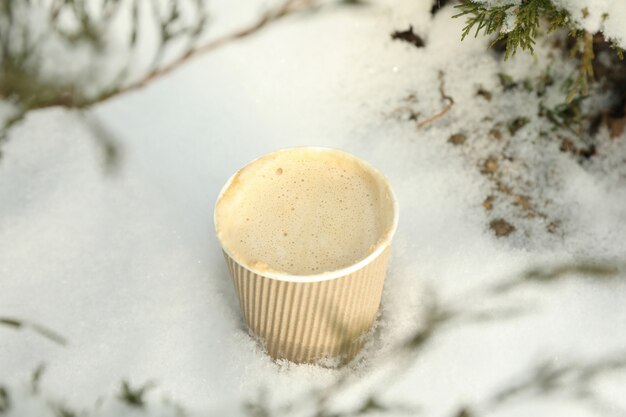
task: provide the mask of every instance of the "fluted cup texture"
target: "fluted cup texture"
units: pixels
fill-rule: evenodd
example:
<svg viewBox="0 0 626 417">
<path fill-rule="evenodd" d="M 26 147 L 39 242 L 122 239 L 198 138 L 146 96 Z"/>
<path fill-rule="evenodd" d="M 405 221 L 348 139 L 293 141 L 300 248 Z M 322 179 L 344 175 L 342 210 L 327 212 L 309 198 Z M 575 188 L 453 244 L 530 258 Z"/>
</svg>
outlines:
<svg viewBox="0 0 626 417">
<path fill-rule="evenodd" d="M 347 158 L 358 163 L 359 169 L 364 170 L 382 185 L 383 191 L 380 198 L 386 198 L 389 208 L 385 212 L 389 220 L 377 243 L 371 246 L 367 256 L 343 268 L 314 275 L 297 275 L 259 268 L 257 263 L 247 261 L 229 250 L 220 234 L 217 213 L 215 217 L 216 229 L 244 319 L 251 334 L 261 343 L 273 359 L 284 359 L 299 363 L 316 363 L 329 366 L 339 365 L 352 359 L 362 348 L 376 318 L 380 305 L 393 235 L 397 226 L 398 212 L 397 202 L 385 177 L 369 164 L 341 151 L 324 148 L 307 147 L 282 150 L 266 155 L 252 162 L 231 177 L 221 192 L 216 205 L 216 211 L 222 197 L 230 188 L 240 184 L 240 172 L 263 158 L 292 151 L 330 152 L 340 158 Z M 238 216 L 237 211 L 230 210 L 229 215 Z M 277 174 L 283 174 L 279 168 Z"/>
<path fill-rule="evenodd" d="M 238 263 L 225 253 L 225 257 L 244 317 L 249 329 L 264 345 L 269 355 L 276 359 L 285 359 L 295 362 L 313 362 L 323 359 L 340 359 L 344 362 L 354 357 L 362 347 L 365 335 L 372 326 L 379 308 L 390 249 L 388 246 L 378 257 L 362 268 L 350 274 L 333 279 L 313 282 L 290 282 L 266 277 L 255 273 Z"/>
</svg>

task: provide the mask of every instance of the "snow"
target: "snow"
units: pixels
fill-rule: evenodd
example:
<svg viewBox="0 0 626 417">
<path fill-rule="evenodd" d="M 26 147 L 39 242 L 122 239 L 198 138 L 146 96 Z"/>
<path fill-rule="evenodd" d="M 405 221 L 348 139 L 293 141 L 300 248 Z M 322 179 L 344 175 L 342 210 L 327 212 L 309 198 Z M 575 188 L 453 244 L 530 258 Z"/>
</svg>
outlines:
<svg viewBox="0 0 626 417">
<path fill-rule="evenodd" d="M 349 384 L 328 401 L 333 410 L 355 410 L 373 393 L 384 403 L 418 407 L 425 416 L 453 416 L 464 406 L 481 416 L 584 416 L 609 414 L 565 396 L 522 396 L 493 409 L 489 399 L 502 388 L 527 377 L 538 363 L 548 360 L 555 365 L 596 360 L 623 352 L 626 347 L 626 280 L 573 276 L 559 282 L 529 284 L 500 295 L 485 290 L 532 267 L 589 258 L 626 259 L 626 135 L 610 140 L 605 128 L 597 136 L 597 155 L 584 163 L 558 149 L 560 141 L 547 121 L 537 115 L 538 104 L 556 105 L 564 95 L 557 85 L 576 69 L 540 43 L 536 59 L 520 53 L 505 64 L 485 50 L 487 39 L 458 40 L 463 21 L 451 19 L 450 7 L 430 18 L 428 2 L 401 0 L 362 6 L 336 6 L 281 21 L 259 34 L 199 58 L 148 87 L 98 106 L 93 113 L 118 139 L 123 153 L 120 172 L 106 174 L 96 139 L 79 116 L 59 109 L 34 112 L 11 132 L 0 166 L 0 317 L 15 317 L 54 329 L 69 341 L 62 347 L 33 332 L 0 326 L 0 383 L 11 394 L 10 416 L 51 416 L 49 401 L 101 416 L 132 415 L 177 415 L 176 403 L 193 415 L 246 415 L 242 404 L 265 390 L 275 415 L 312 415 L 316 392 L 345 374 Z M 377 326 L 361 356 L 344 370 L 272 362 L 247 334 L 212 226 L 212 206 L 222 185 L 235 170 L 262 153 L 299 144 L 337 147 L 366 159 L 388 176 L 400 203 L 401 216 Z M 429 309 L 435 302 L 442 307 L 488 312 L 510 307 L 524 310 L 522 315 L 483 323 L 453 323 L 437 333 L 421 350 L 403 360 L 396 347 L 426 324 Z M 486 158 L 498 157 L 501 178 L 517 194 L 527 195 L 540 216 L 531 219 L 508 195 L 497 193 L 494 178 L 480 173 Z M 504 92 L 496 74 L 507 73 L 515 80 L 540 77 L 549 66 L 556 81 L 541 98 L 520 88 Z M 593 385 L 610 403 L 608 411 L 623 416 L 623 374 L 616 370 Z M 123 378 L 135 386 L 154 380 L 157 386 L 146 394 L 147 410 L 134 410 L 116 399 Z M 448 113 L 420 129 L 406 112 L 419 112 L 418 122 L 442 110 L 438 73 L 443 70 L 444 92 L 455 100 Z M 410 26 L 427 41 L 424 49 L 390 39 L 390 32 Z M 497 238 L 488 224 L 496 218 L 507 218 L 517 229 L 510 236 Z M 47 364 L 38 395 L 29 392 L 30 375 L 41 362 Z M 512 137 L 505 126 L 519 115 L 531 121 Z M 217 16 L 231 22 L 238 6 L 221 6 Z M 464 145 L 454 146 L 447 139 L 460 131 L 468 137 Z M 498 197 L 491 212 L 484 211 L 483 200 L 494 192 Z M 491 101 L 475 95 L 480 86 L 493 94 Z M 489 133 L 497 125 L 503 138 L 495 141 Z M 546 230 L 553 220 L 560 224 L 554 234 Z"/>
<path fill-rule="evenodd" d="M 560 5 L 570 12 L 575 22 L 582 28 L 593 33 L 601 31 L 610 39 L 614 40 L 623 49 L 626 45 L 626 30 L 622 23 L 626 17 L 626 5 L 623 1 L 617 0 L 598 0 L 594 1 L 582 0 L 558 0 L 555 3 Z"/>
</svg>

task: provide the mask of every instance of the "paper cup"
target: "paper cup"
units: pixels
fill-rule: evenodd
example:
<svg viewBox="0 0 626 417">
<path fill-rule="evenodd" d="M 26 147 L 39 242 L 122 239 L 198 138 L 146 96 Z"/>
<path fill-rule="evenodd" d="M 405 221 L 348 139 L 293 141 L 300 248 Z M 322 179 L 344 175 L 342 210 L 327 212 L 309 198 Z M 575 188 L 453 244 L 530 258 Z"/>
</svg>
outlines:
<svg viewBox="0 0 626 417">
<path fill-rule="evenodd" d="M 379 308 L 390 250 L 391 241 L 397 227 L 398 217 L 398 205 L 390 186 L 384 175 L 367 163 L 347 153 L 329 148 L 306 147 L 280 150 L 256 159 L 233 175 L 223 188 L 216 202 L 214 222 L 245 321 L 250 331 L 262 344 L 272 358 L 298 362 L 316 362 L 330 365 L 345 362 L 353 358 L 363 346 L 365 336 L 371 328 Z M 350 264 L 337 269 L 314 274 L 284 272 L 265 263 L 263 259 L 251 261 L 232 247 L 233 231 L 221 224 L 218 212 L 222 200 L 244 181 L 250 180 L 250 171 L 254 172 L 255 165 L 266 163 L 267 159 L 289 157 L 290 153 L 314 157 L 325 155 L 345 159 L 363 175 L 371 176 L 378 186 L 377 203 L 387 212 L 379 214 L 386 217 L 386 225 L 366 255 Z M 227 210 L 228 216 L 238 216 L 236 204 Z"/>
</svg>

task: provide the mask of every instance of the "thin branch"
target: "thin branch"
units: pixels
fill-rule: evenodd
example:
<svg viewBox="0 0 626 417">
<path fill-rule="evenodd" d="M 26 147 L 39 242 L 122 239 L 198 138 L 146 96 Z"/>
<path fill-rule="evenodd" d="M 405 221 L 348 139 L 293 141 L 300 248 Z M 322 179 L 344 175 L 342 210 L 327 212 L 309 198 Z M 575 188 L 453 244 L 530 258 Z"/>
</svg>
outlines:
<svg viewBox="0 0 626 417">
<path fill-rule="evenodd" d="M 440 111 L 423 121 L 418 124 L 418 128 L 422 128 L 432 123 L 438 119 L 443 116 L 451 109 L 454 104 L 453 98 L 449 96 L 445 93 L 445 84 L 444 75 L 443 71 L 439 71 L 438 76 L 439 82 L 440 84 L 439 89 L 440 95 L 442 100 L 448 103 Z"/>
<path fill-rule="evenodd" d="M 84 124 L 90 131 L 101 153 L 102 163 L 105 173 L 110 174 L 116 174 L 120 168 L 122 156 L 121 141 L 117 139 L 113 132 L 92 113 L 87 114 L 85 110 L 78 110 L 78 115 Z"/>
<path fill-rule="evenodd" d="M 153 80 L 168 74 L 180 67 L 192 58 L 205 53 L 212 51 L 233 41 L 250 36 L 267 26 L 268 24 L 294 13 L 302 10 L 312 4 L 314 0 L 287 0 L 279 7 L 275 11 L 266 12 L 261 18 L 251 25 L 242 29 L 215 39 L 199 47 L 191 49 L 181 56 L 172 62 L 158 69 L 151 72 L 144 78 L 119 89 L 100 99 L 98 102 L 105 100 L 115 95 L 126 93 L 143 87 Z"/>
<path fill-rule="evenodd" d="M 51 107 L 62 106 L 70 108 L 85 108 L 105 101 L 113 97 L 141 89 L 156 79 L 167 75 L 185 64 L 194 57 L 213 51 L 234 41 L 253 35 L 270 24 L 290 15 L 304 10 L 314 4 L 318 0 L 286 0 L 282 5 L 264 14 L 255 22 L 248 26 L 217 38 L 203 45 L 190 49 L 168 64 L 153 70 L 142 78 L 122 87 L 111 89 L 91 98 L 73 96 L 57 97 L 50 101 L 43 101 L 34 105 L 30 110 Z"/>
<path fill-rule="evenodd" d="M 0 317 L 0 325 L 6 326 L 14 329 L 19 330 L 25 328 L 29 328 L 36 333 L 58 344 L 63 346 L 67 345 L 67 341 L 64 337 L 52 330 L 44 326 L 37 323 L 25 321 L 10 317 Z"/>
</svg>

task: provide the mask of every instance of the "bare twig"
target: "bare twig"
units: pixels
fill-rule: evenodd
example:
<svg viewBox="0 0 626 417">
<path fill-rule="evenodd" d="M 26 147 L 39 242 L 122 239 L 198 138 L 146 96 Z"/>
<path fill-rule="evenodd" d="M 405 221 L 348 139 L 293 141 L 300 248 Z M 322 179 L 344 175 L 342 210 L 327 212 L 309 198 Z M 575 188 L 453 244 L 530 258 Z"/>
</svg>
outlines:
<svg viewBox="0 0 626 417">
<path fill-rule="evenodd" d="M 0 317 L 0 324 L 18 330 L 25 328 L 29 328 L 38 334 L 60 345 L 64 346 L 67 344 L 67 340 L 62 336 L 50 329 L 37 323 L 23 321 L 15 318 L 7 317 Z"/>
<path fill-rule="evenodd" d="M 116 174 L 120 168 L 122 156 L 120 140 L 118 140 L 111 130 L 103 123 L 91 112 L 87 113 L 86 111 L 78 110 L 78 114 L 81 120 L 90 131 L 100 151 L 102 159 L 102 166 L 107 174 Z"/>
<path fill-rule="evenodd" d="M 43 362 L 36 367 L 31 375 L 30 390 L 33 395 L 38 395 L 40 388 L 40 382 L 46 370 L 46 366 Z"/>
<path fill-rule="evenodd" d="M 304 10 L 315 4 L 317 0 L 286 0 L 282 5 L 265 13 L 256 21 L 250 25 L 212 40 L 203 45 L 191 48 L 168 64 L 152 70 L 142 78 L 124 86 L 106 91 L 94 97 L 85 97 L 73 95 L 67 95 L 63 97 L 54 97 L 49 101 L 42 101 L 34 105 L 30 110 L 60 106 L 71 108 L 86 108 L 105 101 L 111 98 L 143 88 L 151 82 L 174 71 L 195 57 L 213 51 L 234 41 L 253 35 L 270 24 L 285 17 Z"/>
<path fill-rule="evenodd" d="M 454 99 L 445 93 L 445 86 L 444 75 L 443 71 L 439 71 L 438 75 L 439 83 L 440 83 L 439 90 L 441 99 L 448 103 L 441 110 L 418 124 L 418 128 L 423 128 L 428 125 L 432 123 L 438 119 L 443 116 L 451 109 L 454 104 Z"/>
</svg>

